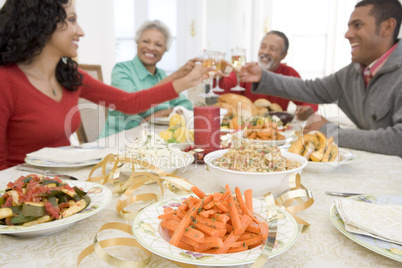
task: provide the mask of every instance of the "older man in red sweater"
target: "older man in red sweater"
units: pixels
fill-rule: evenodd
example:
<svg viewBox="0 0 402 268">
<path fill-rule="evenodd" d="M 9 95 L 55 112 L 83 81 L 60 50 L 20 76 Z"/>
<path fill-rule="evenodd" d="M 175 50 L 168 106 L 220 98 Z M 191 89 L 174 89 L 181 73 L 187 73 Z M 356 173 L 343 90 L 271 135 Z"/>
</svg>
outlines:
<svg viewBox="0 0 402 268">
<path fill-rule="evenodd" d="M 289 45 L 288 38 L 282 32 L 276 31 L 269 31 L 264 37 L 261 42 L 259 52 L 258 54 L 259 64 L 262 68 L 273 72 L 287 76 L 300 77 L 299 73 L 291 67 L 281 63 L 282 60 L 286 57 Z M 245 83 L 241 82 L 240 86 L 244 87 L 246 91 L 231 91 L 230 89 L 237 84 L 237 79 L 234 71 L 230 75 L 220 80 L 219 86 L 225 90 L 225 92 L 214 92 L 218 94 L 229 93 L 235 93 L 243 95 L 247 97 L 253 102 L 256 100 L 261 98 L 269 100 L 270 102 L 279 104 L 284 111 L 287 110 L 290 100 L 274 96 L 270 96 L 262 94 L 255 94 L 250 91 L 252 83 Z M 316 104 L 305 103 L 295 100 L 291 100 L 297 105 L 296 114 L 296 118 L 300 120 L 305 120 L 319 108 Z"/>
</svg>

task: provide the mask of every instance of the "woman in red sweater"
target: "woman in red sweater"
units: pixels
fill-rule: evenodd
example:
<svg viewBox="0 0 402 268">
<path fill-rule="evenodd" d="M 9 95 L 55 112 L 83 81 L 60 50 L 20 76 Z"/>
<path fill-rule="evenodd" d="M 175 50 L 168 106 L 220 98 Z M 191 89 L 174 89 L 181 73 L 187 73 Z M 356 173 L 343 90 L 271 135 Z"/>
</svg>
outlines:
<svg viewBox="0 0 402 268">
<path fill-rule="evenodd" d="M 70 0 L 43 0 L 39 1 L 25 0 L 7 0 L 0 11 L 0 156 L 0 170 L 16 165 L 23 162 L 26 154 L 40 149 L 44 147 L 55 147 L 69 145 L 69 136 L 78 129 L 81 121 L 77 106 L 80 97 L 95 103 L 102 103 L 107 106 L 114 105 L 116 109 L 128 114 L 134 114 L 147 110 L 153 105 L 178 97 L 180 92 L 194 86 L 202 81 L 202 77 L 206 70 L 199 65 L 183 78 L 146 90 L 134 93 L 129 93 L 106 85 L 94 79 L 85 72 L 77 68 L 77 64 L 72 58 L 77 57 L 78 41 L 84 34 L 78 23 L 75 10 Z"/>
</svg>

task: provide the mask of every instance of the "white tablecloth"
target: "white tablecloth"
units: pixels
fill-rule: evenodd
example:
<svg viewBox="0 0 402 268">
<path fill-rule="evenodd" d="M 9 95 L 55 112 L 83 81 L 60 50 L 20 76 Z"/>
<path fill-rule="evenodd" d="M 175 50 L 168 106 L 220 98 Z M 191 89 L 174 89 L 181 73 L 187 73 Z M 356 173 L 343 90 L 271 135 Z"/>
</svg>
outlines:
<svg viewBox="0 0 402 268">
<path fill-rule="evenodd" d="M 313 206 L 297 214 L 301 218 L 310 223 L 311 227 L 309 233 L 301 233 L 293 246 L 289 250 L 269 260 L 269 267 L 401 267 L 401 263 L 382 256 L 363 247 L 347 238 L 334 227 L 329 218 L 329 211 L 335 197 L 326 195 L 324 191 L 339 191 L 356 192 L 368 194 L 388 194 L 401 195 L 402 171 L 402 159 L 395 156 L 390 156 L 358 151 L 352 151 L 360 155 L 360 160 L 354 164 L 346 165 L 340 167 L 334 171 L 325 173 L 316 173 L 304 171 L 302 175 L 302 182 L 305 187 L 312 191 L 315 201 Z M 78 256 L 82 250 L 93 243 L 93 239 L 97 231 L 103 224 L 116 221 L 130 224 L 130 221 L 122 219 L 115 210 L 119 196 L 115 194 L 111 203 L 108 207 L 97 214 L 76 223 L 67 230 L 45 236 L 30 238 L 24 238 L 5 235 L 0 235 L 0 263 L 2 267 L 75 267 Z M 189 180 L 206 192 L 220 191 L 224 189 L 210 175 L 203 164 L 192 164 L 185 172 L 178 175 Z M 139 129 L 129 132 L 125 132 L 101 142 L 106 145 L 120 147 L 134 139 L 139 134 Z M 0 172 L 0 187 L 4 189 L 6 183 L 28 173 L 11 168 Z M 54 169 L 75 176 L 84 181 L 88 178 L 91 167 L 86 168 Z M 109 267 L 93 253 L 82 262 L 81 267 Z M 166 259 L 153 255 L 149 267 L 178 267 Z M 136 256 L 137 250 L 121 248 L 109 250 L 117 257 L 122 256 Z M 100 241 L 106 237 L 121 237 L 125 234 L 106 232 L 100 236 Z M 173 197 L 173 194 L 167 191 L 165 198 Z M 156 185 L 149 185 L 147 191 Z"/>
</svg>

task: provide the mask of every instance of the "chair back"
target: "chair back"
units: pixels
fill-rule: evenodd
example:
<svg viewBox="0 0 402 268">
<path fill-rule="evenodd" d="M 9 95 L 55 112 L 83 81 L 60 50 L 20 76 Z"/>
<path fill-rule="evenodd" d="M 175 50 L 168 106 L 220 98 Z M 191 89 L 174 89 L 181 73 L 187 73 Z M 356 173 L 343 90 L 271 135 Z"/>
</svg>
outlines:
<svg viewBox="0 0 402 268">
<path fill-rule="evenodd" d="M 81 117 L 81 125 L 77 132 L 77 136 L 80 143 L 92 142 L 96 140 L 105 124 L 107 115 L 107 110 L 104 106 L 98 105 L 89 101 L 85 99 L 80 98 L 79 101 L 79 105 L 78 105 Z M 100 65 L 95 65 L 79 64 L 78 67 L 85 71 L 94 78 L 99 80 L 103 82 L 102 71 Z"/>
</svg>

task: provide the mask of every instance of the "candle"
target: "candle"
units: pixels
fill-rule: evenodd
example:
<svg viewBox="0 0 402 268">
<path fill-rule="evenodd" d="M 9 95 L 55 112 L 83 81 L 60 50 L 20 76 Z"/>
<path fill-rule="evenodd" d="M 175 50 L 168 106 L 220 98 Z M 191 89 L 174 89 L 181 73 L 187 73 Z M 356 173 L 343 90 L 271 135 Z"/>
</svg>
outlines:
<svg viewBox="0 0 402 268">
<path fill-rule="evenodd" d="M 204 154 L 214 151 L 220 148 L 220 108 L 216 106 L 198 106 L 194 108 L 194 148 L 204 149 Z"/>
</svg>

